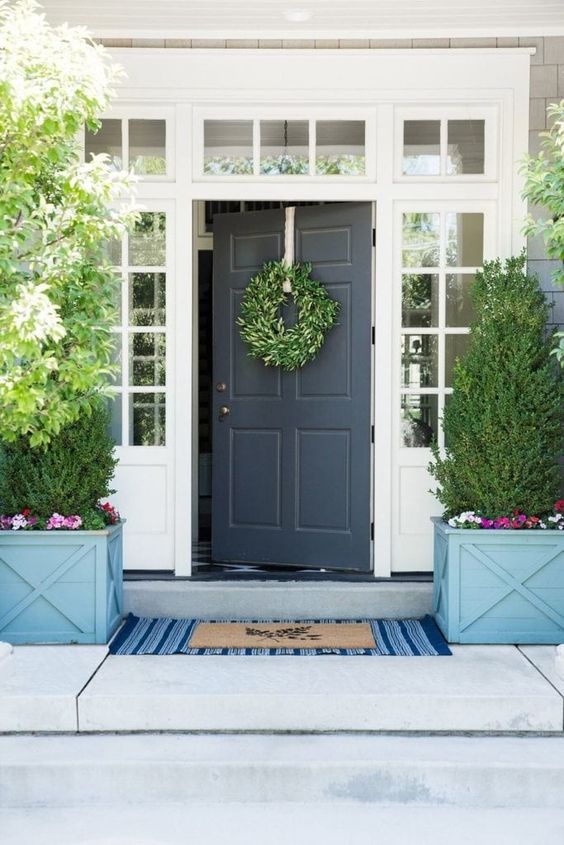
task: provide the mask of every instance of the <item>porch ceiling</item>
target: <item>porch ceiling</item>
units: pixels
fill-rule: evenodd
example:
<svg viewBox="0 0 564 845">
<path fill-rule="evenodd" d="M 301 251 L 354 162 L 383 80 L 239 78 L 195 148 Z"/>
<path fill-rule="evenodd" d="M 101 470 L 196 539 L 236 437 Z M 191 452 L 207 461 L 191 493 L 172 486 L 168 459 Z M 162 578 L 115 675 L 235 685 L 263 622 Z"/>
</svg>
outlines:
<svg viewBox="0 0 564 845">
<path fill-rule="evenodd" d="M 67 22 L 87 26 L 94 36 L 113 38 L 242 39 L 392 39 L 399 38 L 564 35 L 564 0 L 285 0 L 143 0 L 97 0 L 95 5 L 89 0 L 42 0 L 48 19 L 55 23 Z"/>
</svg>

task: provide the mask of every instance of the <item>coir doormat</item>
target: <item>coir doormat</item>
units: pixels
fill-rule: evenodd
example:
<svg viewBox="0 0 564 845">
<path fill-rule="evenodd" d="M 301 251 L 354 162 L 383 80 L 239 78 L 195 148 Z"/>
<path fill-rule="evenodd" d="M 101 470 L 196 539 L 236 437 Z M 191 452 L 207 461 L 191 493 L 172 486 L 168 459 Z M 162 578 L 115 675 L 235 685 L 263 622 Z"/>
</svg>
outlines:
<svg viewBox="0 0 564 845">
<path fill-rule="evenodd" d="M 110 653 L 117 655 L 168 655 L 175 654 L 198 655 L 246 655 L 269 656 L 291 655 L 306 656 L 320 655 L 417 656 L 437 656 L 450 655 L 451 651 L 431 616 L 420 619 L 390 620 L 365 619 L 355 620 L 314 620 L 292 621 L 259 620 L 239 621 L 157 618 L 140 617 L 130 614 L 110 644 Z"/>
</svg>

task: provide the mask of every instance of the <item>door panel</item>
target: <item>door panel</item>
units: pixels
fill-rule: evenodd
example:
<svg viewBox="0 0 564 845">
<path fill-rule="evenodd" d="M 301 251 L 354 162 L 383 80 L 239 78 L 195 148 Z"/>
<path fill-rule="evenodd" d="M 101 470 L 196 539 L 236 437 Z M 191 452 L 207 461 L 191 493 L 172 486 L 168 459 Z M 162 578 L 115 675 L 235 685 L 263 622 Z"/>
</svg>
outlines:
<svg viewBox="0 0 564 845">
<path fill-rule="evenodd" d="M 313 263 L 312 274 L 340 304 L 338 324 L 329 332 L 316 360 L 296 372 L 286 373 L 249 357 L 236 323 L 245 286 L 266 260 L 280 260 L 284 249 L 284 211 L 278 210 L 216 216 L 214 223 L 214 384 L 226 384 L 224 392 L 214 391 L 213 456 L 212 555 L 214 560 L 260 562 L 312 568 L 345 568 L 364 571 L 370 570 L 370 498 L 371 304 L 371 205 L 345 203 L 295 209 L 296 259 Z M 228 406 L 230 415 L 220 417 L 219 407 Z M 284 319 L 291 320 L 291 308 Z"/>
</svg>

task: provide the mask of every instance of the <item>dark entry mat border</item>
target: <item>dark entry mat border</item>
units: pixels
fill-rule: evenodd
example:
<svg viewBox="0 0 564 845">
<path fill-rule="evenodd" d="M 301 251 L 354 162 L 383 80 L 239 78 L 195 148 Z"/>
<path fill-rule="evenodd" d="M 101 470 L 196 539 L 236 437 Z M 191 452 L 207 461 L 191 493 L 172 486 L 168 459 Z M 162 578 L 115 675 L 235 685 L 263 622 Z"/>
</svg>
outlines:
<svg viewBox="0 0 564 845">
<path fill-rule="evenodd" d="M 270 619 L 235 620 L 210 620 L 138 617 L 130 613 L 121 628 L 109 644 L 109 652 L 113 655 L 170 655 L 181 654 L 191 656 L 306 656 L 329 655 L 354 656 L 451 656 L 451 652 L 432 616 L 427 615 L 420 619 L 399 619 L 395 620 L 367 619 L 280 620 Z M 362 622 L 371 626 L 377 648 L 356 649 L 282 648 L 269 649 L 261 648 L 248 649 L 236 648 L 190 648 L 190 640 L 199 623 L 216 621 L 253 624 L 270 623 L 313 625 L 321 622 L 347 625 Z"/>
</svg>

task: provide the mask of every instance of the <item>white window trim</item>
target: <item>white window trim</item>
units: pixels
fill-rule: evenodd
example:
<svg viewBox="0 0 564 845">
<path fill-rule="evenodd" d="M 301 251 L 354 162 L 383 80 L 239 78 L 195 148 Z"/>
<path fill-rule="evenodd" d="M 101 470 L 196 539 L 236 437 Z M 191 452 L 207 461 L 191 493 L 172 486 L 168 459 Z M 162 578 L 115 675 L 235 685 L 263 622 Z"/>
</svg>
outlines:
<svg viewBox="0 0 564 845">
<path fill-rule="evenodd" d="M 159 50 L 110 49 L 109 53 L 126 68 L 127 79 L 120 90 L 117 106 L 106 116 L 113 117 L 122 107 L 133 110 L 135 118 L 170 109 L 175 113 L 175 182 L 137 182 L 138 201 L 176 199 L 176 306 L 174 318 L 176 371 L 174 456 L 176 573 L 189 576 L 191 569 L 191 475 L 193 339 L 190 335 L 193 315 L 192 204 L 194 199 L 376 201 L 378 215 L 375 256 L 376 276 L 374 303 L 377 321 L 374 379 L 374 418 L 376 422 L 374 510 L 376 560 L 374 575 L 389 576 L 392 557 L 392 421 L 397 399 L 392 370 L 394 338 L 390 319 L 393 295 L 395 204 L 405 201 L 412 209 L 418 201 L 429 208 L 429 199 L 455 202 L 459 209 L 462 183 L 464 202 L 497 202 L 496 253 L 502 256 L 517 252 L 523 247 L 522 222 L 526 206 L 521 198 L 517 160 L 527 151 L 529 63 L 530 49 L 398 50 L 373 51 Z M 317 108 L 327 114 L 358 111 L 363 118 L 375 114 L 376 182 L 330 176 L 318 181 L 270 177 L 252 181 L 233 177 L 194 181 L 194 162 L 201 160 L 191 149 L 197 134 L 192 112 L 229 115 L 234 103 L 238 116 L 256 109 L 266 115 L 270 106 L 287 118 Z M 502 150 L 497 181 L 424 180 L 418 183 L 395 179 L 394 110 L 420 101 L 430 106 L 461 106 L 485 104 L 498 107 L 500 119 L 498 149 Z M 138 462 L 148 450 L 137 446 Z"/>
</svg>

